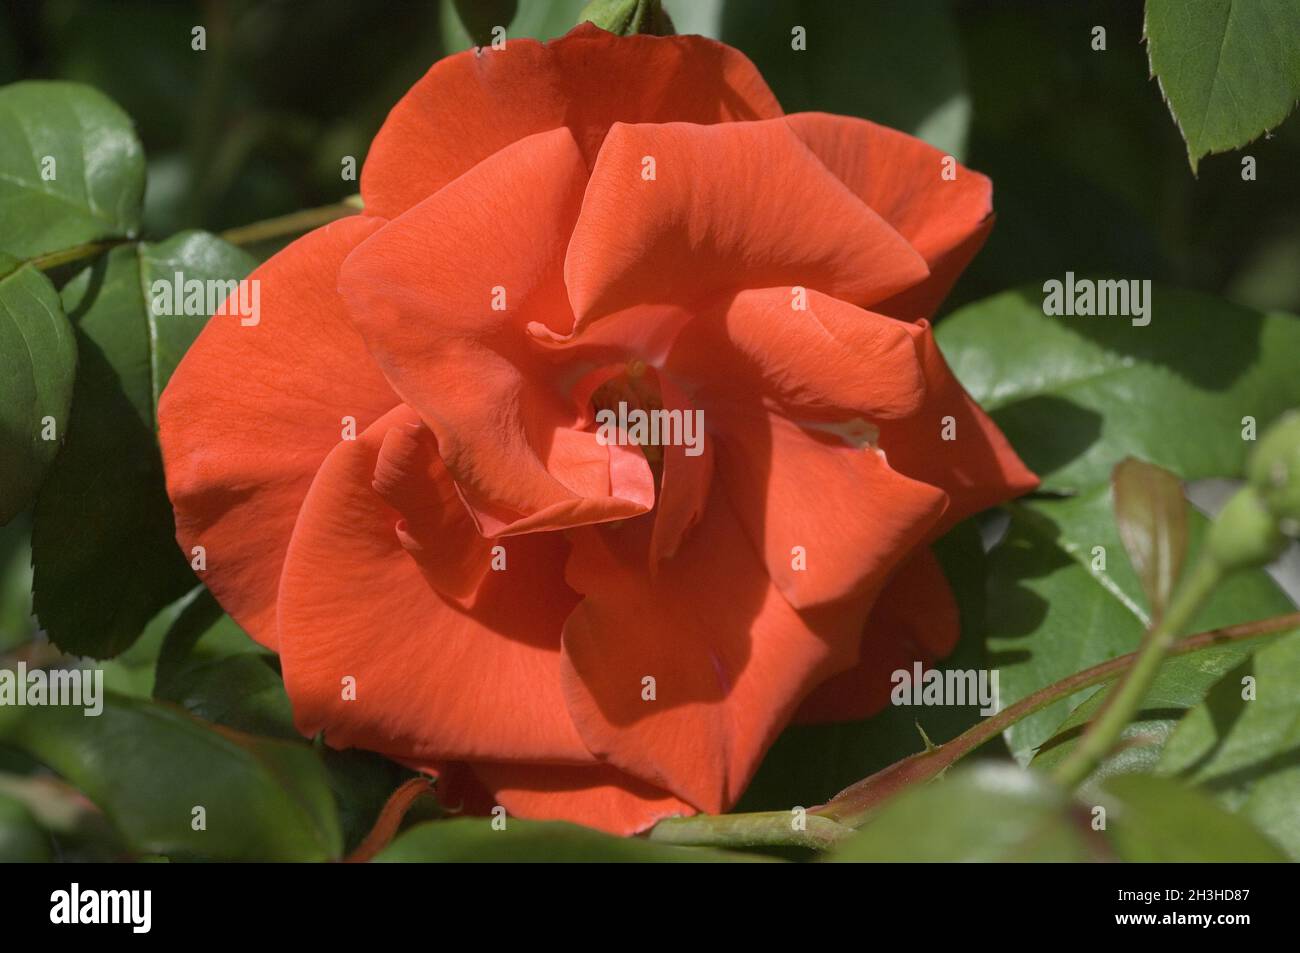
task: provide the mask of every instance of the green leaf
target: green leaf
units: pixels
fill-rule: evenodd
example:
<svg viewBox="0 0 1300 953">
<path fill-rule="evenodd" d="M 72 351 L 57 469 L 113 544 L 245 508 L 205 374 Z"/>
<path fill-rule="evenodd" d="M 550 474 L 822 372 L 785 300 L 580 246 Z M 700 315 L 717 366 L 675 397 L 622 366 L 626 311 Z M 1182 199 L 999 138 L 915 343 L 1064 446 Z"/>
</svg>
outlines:
<svg viewBox="0 0 1300 953">
<path fill-rule="evenodd" d="M 43 477 L 57 453 L 66 430 L 76 368 L 76 349 L 72 332 L 52 283 L 36 269 L 25 266 L 0 280 L 0 525 L 8 522 L 31 503 Z M 54 439 L 48 439 L 44 420 L 51 417 Z"/>
<path fill-rule="evenodd" d="M 1188 158 L 1195 174 L 1201 157 L 1241 147 L 1283 121 L 1300 98 L 1300 8 L 1291 0 L 1147 0 L 1144 30 L 1151 68 L 1187 145 Z"/>
<path fill-rule="evenodd" d="M 1187 504 L 1180 480 L 1165 469 L 1128 457 L 1116 466 L 1112 475 L 1112 490 L 1116 523 L 1130 561 L 1137 573 L 1148 602 L 1156 616 L 1164 614 L 1182 569 L 1187 547 Z"/>
<path fill-rule="evenodd" d="M 1105 794 L 1119 803 L 1107 806 L 1107 832 L 1121 860 L 1137 863 L 1203 863 L 1286 862 L 1286 855 L 1247 820 L 1224 810 L 1210 797 L 1167 778 L 1131 774 L 1110 779 L 1104 786 Z"/>
<path fill-rule="evenodd" d="M 275 657 L 259 648 L 204 589 L 176 620 L 167 633 L 158 661 L 154 697 L 177 705 L 204 720 L 256 734 L 287 739 L 300 738 L 294 726 L 292 710 Z"/>
<path fill-rule="evenodd" d="M 50 838 L 40 827 L 21 801 L 4 793 L 0 793 L 0 862 L 6 863 L 25 862 L 42 863 L 51 860 Z"/>
<path fill-rule="evenodd" d="M 68 780 L 99 806 L 137 854 L 161 854 L 176 859 L 304 861 L 337 858 L 342 850 L 339 822 L 324 767 L 308 745 L 254 737 L 213 727 L 170 706 L 108 694 L 101 716 L 85 717 L 79 709 L 60 706 L 0 709 L 0 740 L 32 755 Z M 205 808 L 206 830 L 194 830 L 195 807 Z"/>
<path fill-rule="evenodd" d="M 1288 408 L 1300 405 L 1300 374 L 1296 374 L 1295 355 L 1300 352 L 1300 318 L 1286 313 L 1259 313 L 1207 295 L 1153 286 L 1150 325 L 1138 327 L 1122 316 L 1046 316 L 1041 286 L 1011 290 L 962 308 L 939 324 L 936 336 L 956 376 L 997 422 L 1018 452 L 1051 490 L 1083 490 L 1105 485 L 1115 462 L 1133 455 L 1169 470 L 1184 480 L 1242 475 L 1252 443 L 1243 439 L 1243 417 L 1253 417 L 1259 432 Z"/>
<path fill-rule="evenodd" d="M 815 110 L 861 117 L 905 131 L 960 159 L 964 154 L 970 111 L 961 46 L 946 1 L 920 4 L 869 3 L 829 4 L 791 0 L 756 0 L 725 5 L 720 38 L 750 55 L 788 113 Z M 794 49 L 796 27 L 806 30 L 806 49 Z"/>
<path fill-rule="evenodd" d="M 858 833 L 828 853 L 825 859 L 835 862 L 1076 862 L 1098 859 L 1100 844 L 1088 842 L 1092 831 L 1076 814 L 1067 795 L 1041 775 L 1008 765 L 991 763 L 954 772 L 931 783 L 910 790 L 887 802 Z"/>
<path fill-rule="evenodd" d="M 708 849 L 656 844 L 640 838 L 620 838 L 572 824 L 559 822 L 532 822 L 508 818 L 505 830 L 494 830 L 491 818 L 457 818 L 420 824 L 403 833 L 375 857 L 375 862 L 605 862 L 740 862 L 771 859 L 744 854 Z"/>
<path fill-rule="evenodd" d="M 113 659 L 97 663 L 95 667 L 103 669 L 106 689 L 114 693 L 145 699 L 153 697 L 157 659 L 166 634 L 201 588 L 196 586 L 190 591 L 158 612 L 144 628 L 139 638 L 128 648 Z"/>
<path fill-rule="evenodd" d="M 1075 672 L 1136 649 L 1151 616 L 1137 575 L 1125 557 L 1111 513 L 1109 488 L 1103 484 L 1078 497 L 1013 504 L 1011 524 L 1003 541 L 989 553 L 988 665 L 1000 672 L 1000 696 L 1004 706 Z M 1292 611 L 1292 604 L 1262 569 L 1234 574 L 1220 586 L 1193 622 L 1192 631 L 1201 631 Z M 1012 726 L 1005 735 L 1012 752 L 1023 761 L 1055 732 L 1072 710 L 1096 690 L 1091 689 L 1052 704 Z M 1188 516 L 1193 549 L 1200 544 L 1208 522 L 1195 511 Z"/>
<path fill-rule="evenodd" d="M 1300 633 L 1294 633 L 1260 648 L 1248 661 L 1223 677 L 1200 705 L 1185 717 L 1165 746 L 1158 770 L 1209 792 L 1231 811 L 1246 817 L 1280 844 L 1294 860 L 1300 860 L 1300 739 L 1300 714 L 1296 708 L 1300 693 Z M 1243 697 L 1250 694 L 1248 678 L 1253 680 L 1253 699 Z"/>
<path fill-rule="evenodd" d="M 31 555 L 29 519 L 24 515 L 0 528 L 0 653 L 7 652 L 32 640 L 40 628 L 31 612 Z"/>
<path fill-rule="evenodd" d="M 1153 771 L 1160 760 L 1164 745 L 1184 715 L 1200 703 L 1218 680 L 1238 666 L 1261 644 L 1278 637 L 1274 635 L 1247 642 L 1230 642 L 1210 647 L 1189 655 L 1171 657 L 1165 661 L 1132 722 L 1122 733 L 1121 745 L 1105 759 L 1083 789 L 1091 790 L 1096 781 L 1116 774 Z M 1051 771 L 1070 753 L 1086 725 L 1097 711 L 1114 682 L 1098 689 L 1070 713 L 1034 755 L 1032 765 L 1042 771 Z"/>
<path fill-rule="evenodd" d="M 208 591 L 201 588 L 169 627 L 157 658 L 154 698 L 173 703 L 206 721 L 261 736 L 293 740 L 301 738 L 294 725 L 292 707 L 284 687 L 275 656 L 262 650 L 223 610 Z M 413 772 L 377 754 L 359 750 L 336 751 L 318 742 L 314 747 L 328 775 L 329 785 L 337 803 L 346 854 L 356 847 L 368 833 L 389 796 Z M 137 651 L 138 642 L 122 658 Z"/>
<path fill-rule="evenodd" d="M 855 782 L 896 761 L 925 748 L 918 726 L 938 744 L 949 740 L 980 720 L 978 706 L 948 706 L 919 708 L 891 706 L 864 721 L 816 725 L 796 725 L 786 729 L 768 753 L 736 810 L 741 811 L 766 811 L 822 803 Z M 975 521 L 967 521 L 952 530 L 932 547 L 954 591 L 960 613 L 961 638 L 956 651 L 941 663 L 945 669 L 976 669 L 984 667 L 985 558 Z"/>
<path fill-rule="evenodd" d="M 134 236 L 138 227 L 144 184 L 144 154 L 129 117 L 109 99 L 91 87 L 65 82 L 27 81 L 0 88 L 0 219 L 7 224 L 0 238 L 0 253 L 21 260 L 95 240 Z"/>
<path fill-rule="evenodd" d="M 80 368 L 75 387 L 67 444 L 49 473 L 36 502 L 33 531 L 35 610 L 52 640 L 67 652 L 101 658 L 112 656 L 130 645 L 157 611 L 193 587 L 195 578 L 174 540 L 174 525 L 155 434 L 156 401 L 173 369 L 206 320 L 201 316 L 157 316 L 151 311 L 150 285 L 181 272 L 185 280 L 239 280 L 256 264 L 246 253 L 208 234 L 191 231 L 156 244 L 121 246 L 74 277 L 63 290 L 64 308 L 76 326 Z"/>
</svg>

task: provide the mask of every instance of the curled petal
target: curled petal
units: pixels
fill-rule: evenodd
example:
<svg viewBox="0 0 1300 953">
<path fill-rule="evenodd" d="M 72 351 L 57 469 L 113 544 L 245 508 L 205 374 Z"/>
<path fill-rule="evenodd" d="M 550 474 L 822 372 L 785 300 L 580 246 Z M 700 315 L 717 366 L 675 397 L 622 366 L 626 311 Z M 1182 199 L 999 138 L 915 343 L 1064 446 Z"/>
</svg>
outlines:
<svg viewBox="0 0 1300 953">
<path fill-rule="evenodd" d="M 323 464 L 304 502 L 285 563 L 279 594 L 280 655 L 298 729 L 308 736 L 323 731 L 332 747 L 360 747 L 420 761 L 475 759 L 576 763 L 593 761 L 569 718 L 560 689 L 559 631 L 576 598 L 563 582 L 564 541 L 557 535 L 521 537 L 507 541 L 505 569 L 487 572 L 468 609 L 436 592 L 398 534 L 401 517 L 375 490 L 376 468 L 389 431 L 419 423 L 412 410 L 400 406 L 353 441 L 340 442 Z M 431 506 L 439 493 L 430 485 L 427 495 Z"/>
<path fill-rule="evenodd" d="M 805 289 L 769 288 L 743 291 L 729 299 L 716 299 L 681 330 L 667 360 L 668 370 L 694 393 L 735 406 L 767 406 L 793 419 L 837 422 L 859 415 L 874 420 L 912 416 L 923 404 L 926 384 L 915 340 L 920 332 L 912 325 L 866 311 L 819 292 Z"/>
<path fill-rule="evenodd" d="M 918 322 L 917 346 L 926 381 L 924 403 L 915 415 L 903 421 L 881 420 L 878 442 L 896 471 L 943 489 L 950 499 L 950 506 L 930 538 L 936 537 L 970 515 L 1033 490 L 1040 481 L 1022 462 L 992 419 L 972 400 L 948 368 L 927 322 Z"/>
<path fill-rule="evenodd" d="M 801 113 L 787 117 L 786 122 L 829 169 L 859 198 L 883 217 L 924 257 L 930 272 L 929 279 L 876 306 L 879 312 L 911 320 L 931 316 L 987 237 L 993 223 L 992 188 L 989 178 L 959 165 L 941 151 L 905 133 L 861 119 L 820 113 Z"/>
<path fill-rule="evenodd" d="M 576 319 L 573 336 L 597 318 L 647 303 L 689 306 L 717 293 L 750 287 L 803 286 L 862 304 L 884 299 L 920 282 L 929 274 L 924 259 L 883 219 L 836 179 L 782 120 L 700 126 L 683 123 L 614 125 L 600 150 L 566 257 L 564 276 Z"/>
<path fill-rule="evenodd" d="M 639 515 L 653 506 L 653 478 L 643 459 L 599 443 L 594 434 L 578 428 L 584 409 L 576 407 L 550 353 L 527 329 L 531 322 L 564 321 L 568 313 L 560 271 L 568 231 L 577 216 L 586 174 L 577 143 L 565 127 L 524 139 L 499 152 L 377 232 L 346 260 L 339 280 L 341 290 L 373 355 L 394 388 L 436 435 L 439 452 L 485 535 L 503 536 Z"/>
</svg>

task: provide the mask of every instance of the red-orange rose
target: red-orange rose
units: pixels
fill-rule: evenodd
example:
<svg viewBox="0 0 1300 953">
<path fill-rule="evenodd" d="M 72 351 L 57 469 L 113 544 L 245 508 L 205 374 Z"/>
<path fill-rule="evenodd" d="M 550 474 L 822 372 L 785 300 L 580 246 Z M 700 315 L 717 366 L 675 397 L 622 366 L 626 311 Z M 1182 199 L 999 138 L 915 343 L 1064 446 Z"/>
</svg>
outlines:
<svg viewBox="0 0 1300 953">
<path fill-rule="evenodd" d="M 366 212 L 306 235 L 260 267 L 261 323 L 214 318 L 182 362 L 161 401 L 161 434 L 180 543 L 207 549 L 206 585 L 256 640 L 279 653 L 299 728 L 336 746 L 369 748 L 436 774 L 455 797 L 527 817 L 562 818 L 625 833 L 671 814 L 726 810 L 739 797 L 775 736 L 792 720 L 862 718 L 884 705 L 891 670 L 946 654 L 958 634 L 951 594 L 926 544 L 962 517 L 1033 487 L 1035 480 L 947 370 L 926 321 L 991 227 L 990 183 L 965 168 L 948 180 L 936 149 L 867 121 L 820 114 L 785 115 L 746 57 L 702 37 L 618 38 L 586 25 L 548 45 L 513 39 L 503 51 L 469 51 L 438 62 L 395 108 L 373 144 L 361 182 Z M 596 414 L 622 405 L 623 411 L 673 411 L 704 424 L 696 442 L 611 443 Z M 357 438 L 340 439 L 351 417 Z"/>
</svg>

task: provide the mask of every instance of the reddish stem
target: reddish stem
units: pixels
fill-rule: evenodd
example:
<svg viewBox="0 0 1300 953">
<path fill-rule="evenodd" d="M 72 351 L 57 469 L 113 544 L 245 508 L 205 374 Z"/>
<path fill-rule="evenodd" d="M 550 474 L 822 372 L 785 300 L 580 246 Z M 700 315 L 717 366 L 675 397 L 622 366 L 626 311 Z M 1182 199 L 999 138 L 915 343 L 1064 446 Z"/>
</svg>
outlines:
<svg viewBox="0 0 1300 953">
<path fill-rule="evenodd" d="M 417 777 L 406 781 L 395 790 L 381 810 L 374 825 L 360 845 L 344 861 L 348 863 L 361 863 L 369 861 L 388 845 L 396 834 L 406 814 L 422 796 L 432 795 L 433 789 L 427 777 Z"/>
<path fill-rule="evenodd" d="M 850 786 L 825 804 L 809 811 L 851 826 L 858 826 L 868 814 L 889 798 L 914 784 L 930 780 L 957 761 L 1023 718 L 1082 689 L 1101 684 L 1119 675 L 1132 663 L 1137 652 L 1114 658 L 1043 688 L 969 729 L 948 743 L 907 757 Z M 1244 640 L 1300 627 L 1300 612 L 1192 635 L 1179 641 L 1169 652 L 1171 656 L 1193 652 L 1216 644 Z"/>
</svg>

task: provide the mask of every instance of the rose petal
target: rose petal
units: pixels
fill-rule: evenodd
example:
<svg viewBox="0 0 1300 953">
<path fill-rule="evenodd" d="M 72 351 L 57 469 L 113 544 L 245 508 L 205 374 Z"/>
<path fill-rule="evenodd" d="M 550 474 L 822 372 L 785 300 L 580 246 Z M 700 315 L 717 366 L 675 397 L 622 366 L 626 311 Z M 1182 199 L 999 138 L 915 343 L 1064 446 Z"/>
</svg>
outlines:
<svg viewBox="0 0 1300 953">
<path fill-rule="evenodd" d="M 930 277 L 919 285 L 875 306 L 875 310 L 909 320 L 931 316 L 985 240 L 993 224 L 991 181 L 987 177 L 954 163 L 955 178 L 943 178 L 945 155 L 941 151 L 905 133 L 861 119 L 821 113 L 801 113 L 787 117 L 786 122 L 833 173 L 915 247 L 929 265 Z"/>
<path fill-rule="evenodd" d="M 346 259 L 339 286 L 371 351 L 395 389 L 435 433 L 440 453 L 485 535 L 509 535 L 640 515 L 653 505 L 653 477 L 643 458 L 622 448 L 601 446 L 594 434 L 577 429 L 582 412 L 571 399 L 551 351 L 526 330 L 529 322 L 568 314 L 560 270 L 569 231 L 578 214 L 586 169 L 571 132 L 563 128 L 515 142 L 380 230 Z M 492 307 L 500 292 L 504 294 L 504 309 Z"/>
<path fill-rule="evenodd" d="M 891 675 L 896 670 L 910 671 L 915 660 L 928 667 L 951 652 L 958 641 L 960 629 L 957 605 L 940 565 L 927 546 L 916 551 L 895 571 L 871 610 L 862 637 L 861 658 L 855 667 L 832 677 L 812 692 L 799 708 L 794 722 L 804 724 L 860 720 L 875 714 L 887 706 L 893 685 Z"/>
<path fill-rule="evenodd" d="M 832 435 L 808 431 L 775 414 L 730 413 L 718 425 L 718 480 L 724 485 L 744 527 L 774 584 L 797 609 L 831 604 L 877 592 L 904 555 L 937 524 L 948 502 L 942 490 L 899 473 L 873 449 L 850 446 Z"/>
<path fill-rule="evenodd" d="M 367 213 L 394 218 L 502 148 L 529 135 L 563 127 L 571 129 L 588 169 L 613 122 L 668 122 L 712 123 L 778 117 L 782 111 L 754 65 L 736 49 L 698 36 L 618 38 L 585 22 L 562 38 L 543 44 L 524 38 L 508 40 L 505 49 L 472 49 L 438 61 L 394 107 L 371 145 L 360 181 Z"/>
<path fill-rule="evenodd" d="M 585 527 L 572 531 L 573 551 L 566 578 L 585 596 L 564 625 L 562 677 L 569 709 L 588 748 L 613 765 L 710 813 L 725 810 L 740 796 L 768 747 L 811 687 L 854 663 L 859 648 L 855 633 L 846 630 L 837 641 L 814 631 L 772 586 L 716 482 L 703 517 L 675 557 L 662 563 L 654 575 L 645 571 L 651 523 L 635 519 L 621 528 Z M 647 700 L 648 677 L 653 678 L 654 700 Z"/>
<path fill-rule="evenodd" d="M 300 513 L 282 575 L 279 604 L 281 666 L 299 730 L 308 736 L 324 730 L 328 744 L 339 748 L 356 746 L 414 760 L 485 759 L 579 763 L 592 759 L 567 715 L 559 681 L 559 631 L 576 598 L 563 582 L 564 542 L 558 535 L 519 537 L 506 543 L 506 570 L 488 572 L 468 610 L 442 597 L 429 584 L 394 529 L 400 517 L 371 487 L 386 433 L 417 421 L 411 409 L 400 406 L 355 440 L 339 444 L 322 465 Z M 355 701 L 343 697 L 346 678 L 354 679 Z"/>
<path fill-rule="evenodd" d="M 230 615 L 259 643 L 276 648 L 275 598 L 284 556 L 300 505 L 322 460 L 339 442 L 348 416 L 360 431 L 398 403 L 346 316 L 344 305 L 335 290 L 340 263 L 353 248 L 383 224 L 375 218 L 344 218 L 298 239 L 257 268 L 248 279 L 260 283 L 260 322 L 244 327 L 238 317 L 212 317 L 174 373 L 159 403 L 160 439 L 180 545 L 187 554 L 198 545 L 205 547 L 207 568 L 200 576 Z"/>
<path fill-rule="evenodd" d="M 576 319 L 573 336 L 592 321 L 623 309 L 650 304 L 692 305 L 715 293 L 749 287 L 802 286 L 857 302 L 870 302 L 889 297 L 922 281 L 929 273 L 923 259 L 891 226 L 840 183 L 797 137 L 784 119 L 703 126 L 684 123 L 614 125 L 606 138 L 596 162 L 566 258 L 564 276 Z M 650 158 L 656 163 L 653 180 L 643 174 Z"/>
<path fill-rule="evenodd" d="M 568 821 L 621 836 L 630 836 L 645 831 L 663 818 L 696 813 L 690 805 L 609 765 L 586 766 L 552 766 L 476 763 L 468 766 L 483 787 L 487 796 L 505 808 L 510 815 L 535 820 Z"/>
<path fill-rule="evenodd" d="M 797 420 L 842 422 L 856 416 L 878 419 L 907 417 L 917 412 L 924 400 L 925 380 L 914 339 L 919 333 L 914 326 L 867 311 L 815 291 L 807 291 L 804 311 L 791 306 L 799 302 L 787 287 L 745 290 L 728 300 L 716 300 L 681 330 L 667 360 L 667 370 L 702 400 L 755 408 L 762 404 Z"/>
<path fill-rule="evenodd" d="M 917 345 L 926 380 L 924 404 L 913 417 L 901 421 L 881 420 L 878 442 L 894 470 L 943 489 L 949 496 L 949 508 L 929 538 L 935 538 L 968 516 L 1035 489 L 1039 479 L 1024 465 L 997 426 L 968 395 L 947 366 L 927 322 L 918 323 Z M 951 433 L 955 439 L 945 439 L 945 433 Z"/>
</svg>

